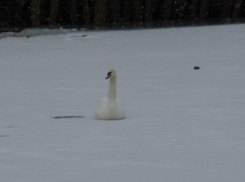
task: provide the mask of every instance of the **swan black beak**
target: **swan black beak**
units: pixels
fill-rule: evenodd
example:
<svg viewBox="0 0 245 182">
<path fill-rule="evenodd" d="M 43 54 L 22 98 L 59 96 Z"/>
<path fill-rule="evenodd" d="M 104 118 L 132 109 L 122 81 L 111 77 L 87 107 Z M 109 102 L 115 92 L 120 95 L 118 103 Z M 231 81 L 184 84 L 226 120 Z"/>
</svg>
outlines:
<svg viewBox="0 0 245 182">
<path fill-rule="evenodd" d="M 111 72 L 108 72 L 107 75 L 108 76 L 104 79 L 107 79 L 111 77 Z"/>
</svg>

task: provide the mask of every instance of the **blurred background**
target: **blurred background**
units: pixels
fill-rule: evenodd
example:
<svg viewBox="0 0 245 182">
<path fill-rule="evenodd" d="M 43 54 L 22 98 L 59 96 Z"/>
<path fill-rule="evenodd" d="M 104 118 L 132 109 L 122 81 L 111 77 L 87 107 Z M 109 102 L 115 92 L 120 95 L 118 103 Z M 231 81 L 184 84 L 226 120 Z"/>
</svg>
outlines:
<svg viewBox="0 0 245 182">
<path fill-rule="evenodd" d="M 78 28 L 99 29 L 103 28 L 110 29 L 135 28 L 158 27 L 189 26 L 202 25 L 219 24 L 238 23 L 245 22 L 245 0 L 0 0 L 0 31 L 17 31 L 26 28 L 34 28 L 38 27 L 43 28 L 57 28 L 61 27 L 66 28 Z"/>
</svg>

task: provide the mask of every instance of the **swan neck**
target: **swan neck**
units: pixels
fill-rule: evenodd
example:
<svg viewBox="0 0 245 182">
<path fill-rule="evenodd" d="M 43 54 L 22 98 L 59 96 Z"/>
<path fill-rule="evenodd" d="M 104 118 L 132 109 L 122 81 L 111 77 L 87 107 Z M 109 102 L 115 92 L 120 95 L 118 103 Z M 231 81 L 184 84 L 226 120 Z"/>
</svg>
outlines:
<svg viewBox="0 0 245 182">
<path fill-rule="evenodd" d="M 108 98 L 111 99 L 116 99 L 116 77 L 111 77 L 113 78 L 110 78 L 109 90 L 109 94 Z"/>
</svg>

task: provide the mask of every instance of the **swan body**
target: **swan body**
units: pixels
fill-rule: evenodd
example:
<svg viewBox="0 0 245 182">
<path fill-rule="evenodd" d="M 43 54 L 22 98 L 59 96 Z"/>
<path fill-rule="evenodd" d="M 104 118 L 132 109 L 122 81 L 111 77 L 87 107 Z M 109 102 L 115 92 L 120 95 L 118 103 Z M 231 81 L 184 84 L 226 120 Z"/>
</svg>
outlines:
<svg viewBox="0 0 245 182">
<path fill-rule="evenodd" d="M 111 69 L 108 73 L 106 79 L 110 79 L 109 90 L 109 92 L 108 97 L 104 97 L 100 102 L 97 110 L 95 114 L 97 119 L 106 120 L 120 120 L 125 118 L 125 112 L 121 104 L 120 100 L 116 98 L 116 73 L 115 69 Z"/>
</svg>

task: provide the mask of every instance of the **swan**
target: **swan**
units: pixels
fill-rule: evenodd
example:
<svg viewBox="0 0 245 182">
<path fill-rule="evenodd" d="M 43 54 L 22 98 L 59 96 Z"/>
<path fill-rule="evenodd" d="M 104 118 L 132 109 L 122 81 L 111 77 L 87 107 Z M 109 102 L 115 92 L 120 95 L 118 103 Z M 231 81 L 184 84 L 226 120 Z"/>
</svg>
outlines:
<svg viewBox="0 0 245 182">
<path fill-rule="evenodd" d="M 125 112 L 121 104 L 120 100 L 116 98 L 116 82 L 117 78 L 115 69 L 110 69 L 108 73 L 107 72 L 107 77 L 104 79 L 110 79 L 109 88 L 109 92 L 108 97 L 104 97 L 100 102 L 97 110 L 95 113 L 97 119 L 104 120 L 120 120 L 125 118 Z"/>
</svg>

